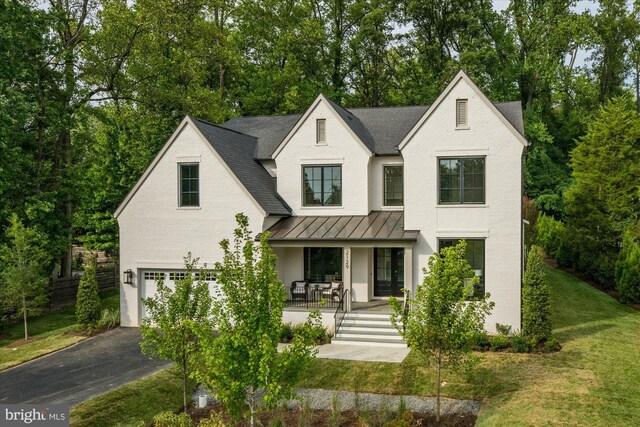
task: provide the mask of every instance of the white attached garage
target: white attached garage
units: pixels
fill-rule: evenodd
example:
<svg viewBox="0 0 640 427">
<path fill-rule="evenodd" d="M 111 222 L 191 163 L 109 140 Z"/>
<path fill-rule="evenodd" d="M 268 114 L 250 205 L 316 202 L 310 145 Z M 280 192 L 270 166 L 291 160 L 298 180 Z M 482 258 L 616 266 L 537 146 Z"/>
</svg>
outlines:
<svg viewBox="0 0 640 427">
<path fill-rule="evenodd" d="M 154 296 L 157 291 L 157 284 L 158 280 L 163 280 L 164 284 L 174 291 L 175 287 L 175 281 L 182 280 L 186 278 L 186 272 L 183 270 L 164 270 L 151 269 L 147 270 L 142 270 L 139 277 L 141 277 L 140 296 L 141 300 Z M 208 283 L 210 295 L 215 295 L 218 291 L 218 287 L 215 281 L 215 273 L 209 272 L 204 279 Z M 146 317 L 144 304 L 140 303 L 140 320 Z M 194 281 L 199 279 L 199 273 L 195 273 Z"/>
</svg>

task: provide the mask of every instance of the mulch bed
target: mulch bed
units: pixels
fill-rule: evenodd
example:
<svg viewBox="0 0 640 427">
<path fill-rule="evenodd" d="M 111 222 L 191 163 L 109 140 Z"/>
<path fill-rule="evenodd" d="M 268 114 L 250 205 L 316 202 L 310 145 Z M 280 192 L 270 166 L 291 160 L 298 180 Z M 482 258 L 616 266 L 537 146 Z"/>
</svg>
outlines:
<svg viewBox="0 0 640 427">
<path fill-rule="evenodd" d="M 544 260 L 550 265 L 555 268 L 559 269 L 575 277 L 588 284 L 592 287 L 610 296 L 615 299 L 619 302 L 640 312 L 640 304 L 628 303 L 621 302 L 619 293 L 617 290 L 606 287 L 595 281 L 587 277 L 583 274 L 579 272 L 572 268 L 567 268 L 559 266 L 556 260 L 547 258 Z"/>
<path fill-rule="evenodd" d="M 326 410 L 284 409 L 263 411 L 258 414 L 257 421 L 257 426 L 270 426 L 272 421 L 280 420 L 282 426 L 332 427 L 337 425 L 341 427 L 386 425 L 384 426 L 421 427 L 432 426 L 455 427 L 471 427 L 475 425 L 476 417 L 468 414 L 442 415 L 439 423 L 436 423 L 436 414 L 421 414 L 406 412 L 401 418 L 393 415 L 368 411 L 349 411 L 341 412 L 338 417 L 334 416 L 331 411 Z M 222 405 L 216 404 L 203 408 L 189 407 L 188 412 L 192 419 L 194 427 L 198 424 L 201 419 L 209 418 L 211 412 L 224 413 Z M 235 424 L 225 415 L 224 420 L 228 425 L 249 426 L 248 422 L 241 421 Z"/>
</svg>

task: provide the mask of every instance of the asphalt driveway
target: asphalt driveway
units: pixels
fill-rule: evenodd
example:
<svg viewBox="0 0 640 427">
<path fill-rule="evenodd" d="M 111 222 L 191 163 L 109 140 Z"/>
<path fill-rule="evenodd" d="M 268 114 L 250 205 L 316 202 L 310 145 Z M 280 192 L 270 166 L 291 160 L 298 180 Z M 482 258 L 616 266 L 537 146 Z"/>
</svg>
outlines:
<svg viewBox="0 0 640 427">
<path fill-rule="evenodd" d="M 47 404 L 65 404 L 74 405 L 169 366 L 170 362 L 153 360 L 142 354 L 139 347 L 140 333 L 139 328 L 118 328 L 108 332 L 81 342 L 73 346 L 4 371 L 0 371 L 0 404 L 40 403 Z"/>
</svg>

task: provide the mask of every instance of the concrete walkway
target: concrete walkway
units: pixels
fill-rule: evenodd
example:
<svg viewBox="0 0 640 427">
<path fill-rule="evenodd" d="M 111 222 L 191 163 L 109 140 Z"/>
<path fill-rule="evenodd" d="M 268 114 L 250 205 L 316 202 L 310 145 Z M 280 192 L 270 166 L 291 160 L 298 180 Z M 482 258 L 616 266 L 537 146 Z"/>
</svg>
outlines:
<svg viewBox="0 0 640 427">
<path fill-rule="evenodd" d="M 151 360 L 140 352 L 140 332 L 138 328 L 118 328 L 86 340 L 67 348 L 0 372 L 0 404 L 40 403 L 45 404 L 67 404 L 72 406 L 100 394 L 116 389 L 122 385 L 172 365 L 164 361 Z"/>
<path fill-rule="evenodd" d="M 394 347 L 374 346 L 338 344 L 327 344 L 318 347 L 318 351 L 317 358 L 377 362 L 401 363 L 410 352 L 410 348 Z M 278 344 L 278 351 L 282 351 L 288 344 Z"/>
</svg>

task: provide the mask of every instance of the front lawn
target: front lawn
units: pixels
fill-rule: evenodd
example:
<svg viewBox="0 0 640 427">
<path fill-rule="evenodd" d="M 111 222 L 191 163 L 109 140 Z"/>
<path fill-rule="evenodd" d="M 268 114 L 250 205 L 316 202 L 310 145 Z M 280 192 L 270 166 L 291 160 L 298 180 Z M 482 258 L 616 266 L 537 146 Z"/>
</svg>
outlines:
<svg viewBox="0 0 640 427">
<path fill-rule="evenodd" d="M 446 397 L 484 399 L 476 425 L 499 426 L 559 424 L 602 426 L 635 424 L 640 410 L 640 313 L 619 303 L 610 297 L 562 271 L 547 267 L 552 294 L 554 334 L 563 345 L 563 350 L 557 353 L 542 355 L 536 354 L 484 353 L 484 360 L 467 374 L 446 373 L 442 380 L 447 383 L 442 391 Z M 413 353 L 401 364 L 390 364 L 319 359 L 314 362 L 299 386 L 399 394 L 435 395 L 434 370 L 426 367 L 417 354 Z"/>
<path fill-rule="evenodd" d="M 71 305 L 28 319 L 29 342 L 24 343 L 24 331 L 22 322 L 18 322 L 9 326 L 6 331 L 11 336 L 0 341 L 0 371 L 24 362 L 69 346 L 86 338 L 82 336 L 66 334 L 72 331 L 76 322 L 75 311 L 75 305 Z M 119 290 L 113 290 L 102 293 L 102 308 L 117 308 L 119 304 Z"/>
<path fill-rule="evenodd" d="M 444 373 L 443 394 L 448 397 L 482 399 L 483 403 L 477 422 L 477 426 L 532 426 L 556 424 L 602 426 L 636 425 L 640 406 L 640 313 L 619 303 L 610 297 L 562 271 L 547 267 L 552 291 L 554 334 L 563 344 L 562 352 L 548 354 L 485 353 L 482 362 L 467 373 Z M 397 394 L 435 395 L 434 369 L 426 366 L 417 353 L 411 353 L 403 363 L 399 364 L 316 359 L 297 386 L 302 387 L 348 390 Z M 88 419 L 100 426 L 104 419 L 115 423 L 130 424 L 142 419 L 149 421 L 154 413 L 166 410 L 177 411 L 181 407 L 179 382 L 166 371 L 86 402 L 72 411 L 72 424 L 89 426 Z"/>
<path fill-rule="evenodd" d="M 130 383 L 108 393 L 101 395 L 74 407 L 71 411 L 70 425 L 78 427 L 88 426 L 95 427 L 107 427 L 121 425 L 126 426 L 138 424 L 139 421 L 144 421 L 144 425 L 149 425 L 155 415 L 163 411 L 169 411 L 176 412 L 182 409 L 183 401 L 183 386 L 181 377 L 175 369 L 171 368 Z M 190 390 L 195 390 L 195 384 L 191 384 Z"/>
</svg>

